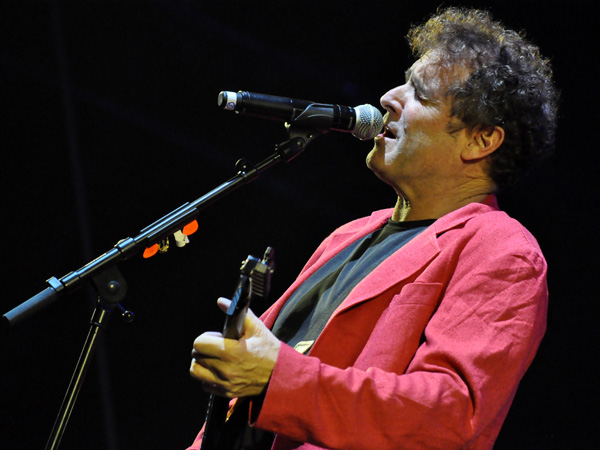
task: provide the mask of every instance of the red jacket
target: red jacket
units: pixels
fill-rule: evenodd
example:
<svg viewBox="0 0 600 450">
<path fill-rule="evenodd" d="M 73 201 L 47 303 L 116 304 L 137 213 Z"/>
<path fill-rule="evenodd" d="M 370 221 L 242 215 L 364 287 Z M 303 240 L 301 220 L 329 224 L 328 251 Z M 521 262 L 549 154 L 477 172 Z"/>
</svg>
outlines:
<svg viewBox="0 0 600 450">
<path fill-rule="evenodd" d="M 278 433 L 273 448 L 278 450 L 327 448 L 340 449 L 491 449 L 522 377 L 532 360 L 545 331 L 547 306 L 546 263 L 537 242 L 524 227 L 497 208 L 495 197 L 489 196 L 484 203 L 472 203 L 441 218 L 385 261 L 361 281 L 337 309 L 307 356 L 283 344 L 261 408 L 253 411 L 254 426 Z M 321 244 L 292 286 L 261 318 L 271 327 L 281 307 L 296 287 L 348 244 L 382 226 L 391 217 L 391 210 L 384 210 L 340 227 Z"/>
</svg>

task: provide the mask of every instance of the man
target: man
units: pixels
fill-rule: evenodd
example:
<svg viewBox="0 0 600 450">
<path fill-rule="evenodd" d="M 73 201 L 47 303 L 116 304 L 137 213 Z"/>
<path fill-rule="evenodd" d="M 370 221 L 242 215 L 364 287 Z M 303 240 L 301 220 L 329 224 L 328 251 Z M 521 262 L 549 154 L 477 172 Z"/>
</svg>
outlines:
<svg viewBox="0 0 600 450">
<path fill-rule="evenodd" d="M 242 340 L 224 340 L 219 333 L 204 333 L 195 340 L 190 373 L 214 394 L 250 399 L 250 425 L 275 434 L 274 449 L 321 448 L 350 449 L 491 449 L 523 375 L 530 364 L 545 331 L 547 304 L 546 263 L 534 238 L 520 224 L 499 210 L 493 192 L 510 184 L 553 147 L 557 97 L 548 62 L 539 56 L 539 50 L 480 11 L 449 8 L 408 33 L 411 46 L 418 59 L 406 73 L 406 83 L 387 92 L 380 101 L 386 112 L 384 133 L 376 137 L 366 165 L 382 180 L 394 188 L 398 196 L 396 206 L 342 226 L 322 243 L 291 287 L 260 319 L 249 313 Z M 228 301 L 220 298 L 219 305 L 225 307 Z"/>
</svg>

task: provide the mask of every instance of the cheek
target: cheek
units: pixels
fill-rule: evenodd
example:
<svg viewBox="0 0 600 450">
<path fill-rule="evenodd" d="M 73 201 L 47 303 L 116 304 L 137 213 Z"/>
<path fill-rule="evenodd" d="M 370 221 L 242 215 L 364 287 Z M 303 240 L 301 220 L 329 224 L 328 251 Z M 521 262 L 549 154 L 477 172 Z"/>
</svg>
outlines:
<svg viewBox="0 0 600 450">
<path fill-rule="evenodd" d="M 393 155 L 409 159 L 422 152 L 424 148 L 431 146 L 432 140 L 428 133 L 417 127 L 407 127 L 402 135 L 396 140 L 394 148 Z"/>
</svg>

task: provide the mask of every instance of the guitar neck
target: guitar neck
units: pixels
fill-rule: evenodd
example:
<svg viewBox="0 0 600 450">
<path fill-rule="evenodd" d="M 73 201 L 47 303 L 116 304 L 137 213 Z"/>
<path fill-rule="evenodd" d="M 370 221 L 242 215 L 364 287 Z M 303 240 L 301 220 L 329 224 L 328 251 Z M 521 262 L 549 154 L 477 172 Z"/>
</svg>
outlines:
<svg viewBox="0 0 600 450">
<path fill-rule="evenodd" d="M 229 308 L 226 315 L 223 331 L 223 337 L 230 339 L 239 339 L 243 333 L 243 326 L 247 313 L 250 301 L 253 293 L 259 296 L 265 297 L 269 291 L 270 277 L 273 271 L 273 249 L 268 246 L 262 261 L 249 255 L 240 270 L 240 276 Z M 211 394 L 209 398 L 201 446 L 200 450 L 226 450 L 234 448 L 233 440 L 234 436 L 224 432 L 229 405 L 229 399 Z M 255 287 L 251 288 L 254 283 Z"/>
</svg>

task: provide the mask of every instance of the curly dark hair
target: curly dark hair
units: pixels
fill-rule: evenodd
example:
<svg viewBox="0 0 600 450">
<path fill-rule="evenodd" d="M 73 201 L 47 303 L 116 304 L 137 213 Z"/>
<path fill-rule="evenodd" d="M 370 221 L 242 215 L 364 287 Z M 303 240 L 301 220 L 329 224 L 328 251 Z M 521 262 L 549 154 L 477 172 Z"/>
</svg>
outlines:
<svg viewBox="0 0 600 450">
<path fill-rule="evenodd" d="M 453 97 L 452 115 L 462 122 L 459 128 L 450 131 L 466 128 L 470 130 L 492 126 L 502 126 L 506 138 L 500 148 L 490 155 L 489 175 L 499 189 L 513 185 L 536 163 L 550 154 L 554 146 L 557 117 L 558 93 L 553 83 L 550 61 L 541 56 L 538 47 L 527 41 L 521 34 L 505 28 L 500 22 L 493 21 L 488 11 L 450 7 L 437 13 L 422 25 L 412 27 L 407 37 L 414 55 L 419 58 L 429 52 L 440 52 L 444 63 L 465 66 L 472 72 L 467 80 L 451 87 L 446 94 Z"/>
</svg>

